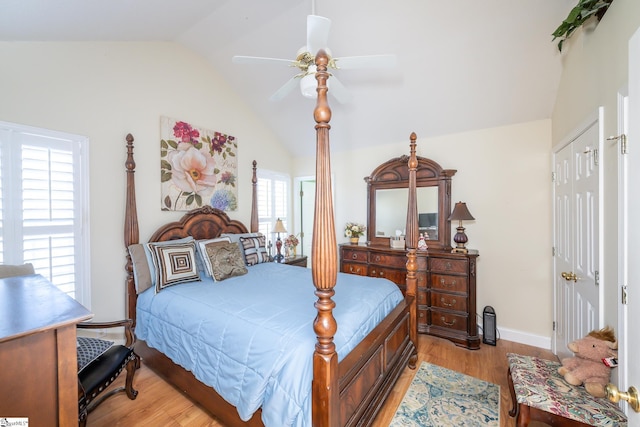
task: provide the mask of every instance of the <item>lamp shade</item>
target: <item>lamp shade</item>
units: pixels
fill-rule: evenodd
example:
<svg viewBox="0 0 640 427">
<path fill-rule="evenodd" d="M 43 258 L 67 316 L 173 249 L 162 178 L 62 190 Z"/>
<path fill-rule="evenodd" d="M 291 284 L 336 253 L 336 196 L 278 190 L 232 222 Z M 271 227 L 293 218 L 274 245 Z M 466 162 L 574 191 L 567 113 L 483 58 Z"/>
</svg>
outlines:
<svg viewBox="0 0 640 427">
<path fill-rule="evenodd" d="M 282 220 L 278 218 L 275 224 L 275 226 L 273 230 L 274 233 L 285 233 L 287 232 L 283 224 Z"/>
<path fill-rule="evenodd" d="M 460 221 L 467 220 L 472 220 L 476 219 L 472 216 L 464 202 L 459 202 L 455 204 L 453 211 L 448 219 L 450 221 L 456 220 Z"/>
</svg>

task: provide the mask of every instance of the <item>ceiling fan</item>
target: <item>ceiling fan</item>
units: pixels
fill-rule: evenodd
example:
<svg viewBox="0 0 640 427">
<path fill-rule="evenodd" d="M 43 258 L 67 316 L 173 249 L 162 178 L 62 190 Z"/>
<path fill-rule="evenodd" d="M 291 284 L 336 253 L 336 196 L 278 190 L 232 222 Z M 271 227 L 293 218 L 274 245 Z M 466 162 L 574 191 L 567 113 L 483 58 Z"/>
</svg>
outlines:
<svg viewBox="0 0 640 427">
<path fill-rule="evenodd" d="M 378 55 L 332 58 L 330 51 L 327 47 L 327 42 L 331 25 L 331 21 L 327 18 L 313 14 L 307 16 L 307 44 L 299 49 L 295 60 L 247 56 L 233 56 L 232 62 L 239 64 L 283 63 L 299 69 L 299 73 L 295 75 L 274 93 L 269 99 L 277 102 L 287 96 L 299 83 L 302 95 L 308 98 L 316 98 L 316 76 L 315 55 L 321 49 L 325 49 L 330 58 L 328 68 L 336 70 L 343 69 L 372 68 L 381 68 L 394 67 L 396 63 L 396 55 Z M 350 93 L 345 87 L 332 73 L 328 81 L 329 93 L 335 97 L 341 104 L 349 101 L 351 97 Z"/>
</svg>

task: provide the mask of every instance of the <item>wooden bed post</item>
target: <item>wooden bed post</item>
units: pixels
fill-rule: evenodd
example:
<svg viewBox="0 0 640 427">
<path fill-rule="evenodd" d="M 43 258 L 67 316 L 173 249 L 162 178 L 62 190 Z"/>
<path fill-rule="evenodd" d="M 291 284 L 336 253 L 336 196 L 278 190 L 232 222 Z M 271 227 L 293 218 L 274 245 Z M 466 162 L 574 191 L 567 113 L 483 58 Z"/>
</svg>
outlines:
<svg viewBox="0 0 640 427">
<path fill-rule="evenodd" d="M 332 313 L 335 303 L 332 299 L 337 278 L 338 263 L 337 258 L 337 247 L 331 189 L 330 152 L 329 135 L 331 112 L 327 101 L 328 57 L 324 50 L 320 50 L 316 56 L 316 78 L 318 82 L 317 93 L 317 104 L 313 114 L 316 123 L 316 190 L 312 248 L 312 275 L 318 299 L 315 304 L 318 313 L 314 323 L 314 328 L 317 338 L 313 359 L 312 410 L 312 422 L 315 427 L 333 427 L 339 425 L 338 357 L 333 339 L 337 329 L 337 323 Z"/>
<path fill-rule="evenodd" d="M 407 229 L 406 241 L 407 251 L 407 263 L 406 296 L 412 299 L 410 306 L 410 339 L 415 343 L 416 351 L 412 356 L 409 362 L 409 366 L 414 368 L 417 360 L 418 337 L 417 326 L 417 269 L 418 269 L 416 252 L 418 244 L 418 212 L 417 205 L 416 174 L 418 163 L 416 155 L 416 135 L 413 131 L 410 136 L 410 156 L 408 161 L 409 179 L 409 188 L 407 214 L 407 221 L 406 225 Z"/>
<path fill-rule="evenodd" d="M 257 162 L 255 159 L 252 163 L 252 204 L 251 208 L 250 229 L 251 232 L 258 232 L 259 228 L 258 218 L 257 201 Z"/>
<path fill-rule="evenodd" d="M 137 295 L 135 287 L 135 282 L 133 274 L 133 264 L 128 249 L 130 245 L 139 243 L 139 234 L 137 210 L 136 206 L 135 179 L 134 175 L 136 166 L 133 155 L 133 144 L 134 138 L 130 133 L 126 135 L 127 149 L 127 158 L 125 162 L 126 172 L 126 191 L 124 237 L 125 250 L 127 262 L 125 268 L 127 272 L 126 286 L 127 288 L 127 314 L 128 318 L 133 319 L 133 326 L 135 329 L 136 319 L 136 299 Z"/>
</svg>

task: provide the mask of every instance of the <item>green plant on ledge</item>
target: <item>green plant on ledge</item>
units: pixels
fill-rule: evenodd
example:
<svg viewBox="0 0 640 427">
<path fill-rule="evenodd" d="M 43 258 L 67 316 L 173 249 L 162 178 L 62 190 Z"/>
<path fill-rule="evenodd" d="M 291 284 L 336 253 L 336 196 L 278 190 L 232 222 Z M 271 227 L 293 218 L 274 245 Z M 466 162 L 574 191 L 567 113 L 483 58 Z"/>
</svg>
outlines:
<svg viewBox="0 0 640 427">
<path fill-rule="evenodd" d="M 596 19 L 599 22 L 609 7 L 613 0 L 579 0 L 578 4 L 571 10 L 568 16 L 556 30 L 552 34 L 554 37 L 552 41 L 556 41 L 556 38 L 562 38 L 558 43 L 558 51 L 562 51 L 563 44 L 566 39 L 570 37 L 573 32 L 587 21 L 592 18 Z"/>
</svg>

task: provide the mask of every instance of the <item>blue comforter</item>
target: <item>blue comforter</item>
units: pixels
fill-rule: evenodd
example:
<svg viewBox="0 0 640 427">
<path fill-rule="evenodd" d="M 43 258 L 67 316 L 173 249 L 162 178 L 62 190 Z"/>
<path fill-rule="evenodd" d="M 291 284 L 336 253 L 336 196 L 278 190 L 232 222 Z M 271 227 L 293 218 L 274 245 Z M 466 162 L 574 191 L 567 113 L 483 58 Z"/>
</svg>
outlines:
<svg viewBox="0 0 640 427">
<path fill-rule="evenodd" d="M 316 299 L 310 269 L 272 263 L 266 263 L 248 267 L 248 275 L 217 282 L 210 280 L 176 285 L 155 294 L 153 287 L 138 296 L 136 335 L 186 369 L 192 372 L 198 380 L 214 388 L 223 398 L 236 407 L 241 418 L 247 421 L 260 406 L 265 426 L 311 426 L 311 383 L 313 374 L 312 357 L 316 340 L 312 325 L 317 313 L 314 304 Z M 340 360 L 344 357 L 403 299 L 397 286 L 388 280 L 339 273 L 336 287 L 334 316 L 339 324 L 334 340 Z"/>
</svg>

